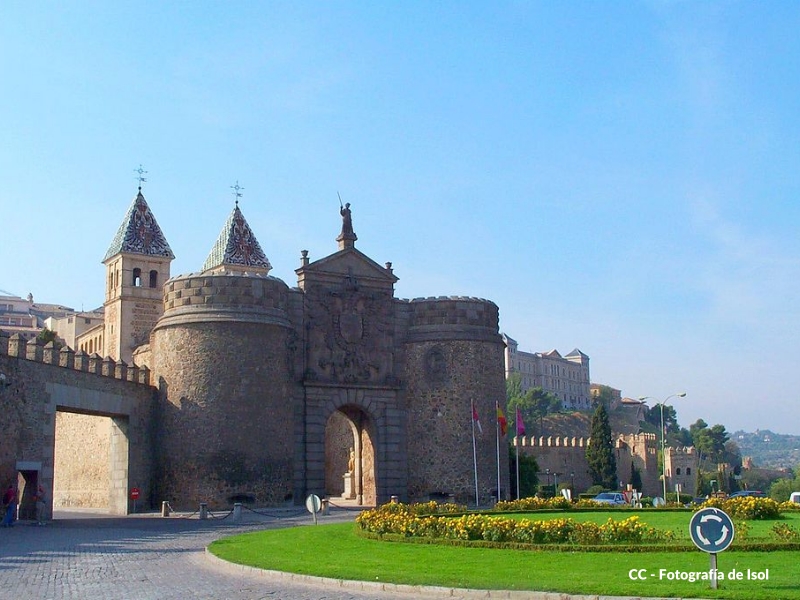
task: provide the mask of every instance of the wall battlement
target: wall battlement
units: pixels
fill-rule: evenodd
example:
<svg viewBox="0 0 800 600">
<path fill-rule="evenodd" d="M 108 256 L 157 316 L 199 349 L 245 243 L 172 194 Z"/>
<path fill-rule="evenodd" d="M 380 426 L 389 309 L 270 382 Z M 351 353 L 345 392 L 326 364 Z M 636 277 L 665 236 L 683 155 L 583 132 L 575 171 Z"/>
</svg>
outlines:
<svg viewBox="0 0 800 600">
<path fill-rule="evenodd" d="M 164 309 L 168 310 L 184 306 L 243 306 L 262 307 L 268 309 L 284 309 L 286 304 L 286 296 L 288 289 L 285 283 L 275 277 L 237 272 L 227 272 L 214 274 L 190 274 L 172 278 L 164 285 Z"/>
<path fill-rule="evenodd" d="M 52 341 L 42 347 L 35 339 L 27 341 L 19 334 L 15 334 L 9 337 L 5 332 L 0 332 L 0 355 L 4 355 L 69 369 L 91 373 L 100 376 L 146 385 L 150 385 L 150 370 L 146 367 L 139 367 L 135 364 L 129 365 L 122 361 L 115 361 L 109 357 L 103 358 L 96 354 L 89 355 L 82 351 L 76 352 L 68 347 L 57 348 Z"/>
<path fill-rule="evenodd" d="M 416 298 L 412 300 L 407 300 L 412 309 L 411 327 L 430 326 L 453 325 L 476 327 L 483 327 L 497 330 L 499 325 L 499 310 L 496 304 L 488 300 L 471 297 L 443 297 Z"/>
</svg>

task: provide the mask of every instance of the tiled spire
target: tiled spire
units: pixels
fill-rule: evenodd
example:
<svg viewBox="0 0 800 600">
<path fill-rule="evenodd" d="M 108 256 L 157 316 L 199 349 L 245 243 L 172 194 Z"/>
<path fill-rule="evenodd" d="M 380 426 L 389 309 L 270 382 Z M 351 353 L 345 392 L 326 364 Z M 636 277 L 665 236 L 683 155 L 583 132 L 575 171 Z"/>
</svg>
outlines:
<svg viewBox="0 0 800 600">
<path fill-rule="evenodd" d="M 202 269 L 203 272 L 223 270 L 244 271 L 266 275 L 272 267 L 239 208 L 238 202 L 227 220 Z"/>
<path fill-rule="evenodd" d="M 103 263 L 116 254 L 125 253 L 161 256 L 175 259 L 174 255 L 147 203 L 140 188 L 137 195 L 127 212 L 103 259 Z"/>
</svg>

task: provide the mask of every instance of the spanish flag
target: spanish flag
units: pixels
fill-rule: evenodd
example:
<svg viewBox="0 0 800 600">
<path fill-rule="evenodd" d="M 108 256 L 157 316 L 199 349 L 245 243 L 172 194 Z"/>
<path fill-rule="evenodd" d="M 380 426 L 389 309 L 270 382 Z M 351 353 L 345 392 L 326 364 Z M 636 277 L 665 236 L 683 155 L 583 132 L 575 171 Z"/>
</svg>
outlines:
<svg viewBox="0 0 800 600">
<path fill-rule="evenodd" d="M 477 426 L 479 433 L 483 434 L 482 433 L 482 429 L 478 415 L 477 411 L 473 400 L 473 402 L 471 402 L 472 413 L 472 417 L 474 426 Z M 474 430 L 473 433 L 474 435 Z"/>
<path fill-rule="evenodd" d="M 501 434 L 502 435 L 506 435 L 507 431 L 507 420 L 503 412 L 498 403 L 496 406 L 497 410 L 497 420 Z"/>
</svg>

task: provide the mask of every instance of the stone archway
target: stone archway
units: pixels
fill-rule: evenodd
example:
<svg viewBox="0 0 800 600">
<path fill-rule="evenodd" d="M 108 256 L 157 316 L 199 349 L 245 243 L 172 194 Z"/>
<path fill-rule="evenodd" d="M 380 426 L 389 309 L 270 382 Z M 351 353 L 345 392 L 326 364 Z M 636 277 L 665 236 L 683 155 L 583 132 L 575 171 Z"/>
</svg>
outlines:
<svg viewBox="0 0 800 600">
<path fill-rule="evenodd" d="M 366 412 L 359 407 L 352 405 L 345 405 L 334 411 L 328 418 L 325 428 L 325 493 L 329 497 L 355 501 L 360 505 L 375 505 L 377 501 L 376 485 L 375 432 L 374 422 Z"/>
</svg>

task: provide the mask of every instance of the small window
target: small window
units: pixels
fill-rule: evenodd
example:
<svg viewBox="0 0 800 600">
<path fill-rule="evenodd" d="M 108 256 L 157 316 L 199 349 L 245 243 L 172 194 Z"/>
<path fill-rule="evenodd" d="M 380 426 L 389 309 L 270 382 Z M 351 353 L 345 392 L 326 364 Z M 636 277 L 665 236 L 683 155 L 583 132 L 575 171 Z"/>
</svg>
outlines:
<svg viewBox="0 0 800 600">
<path fill-rule="evenodd" d="M 676 469 L 676 475 L 681 475 L 681 469 L 682 468 L 678 467 Z"/>
<path fill-rule="evenodd" d="M 686 469 L 686 476 L 691 475 L 691 469 L 692 468 L 688 467 Z"/>
<path fill-rule="evenodd" d="M 141 281 L 141 269 L 139 268 L 134 268 L 133 271 L 133 286 L 138 287 L 140 287 L 142 282 Z"/>
<path fill-rule="evenodd" d="M 157 286 L 158 274 L 157 270 L 151 270 L 149 274 L 149 287 L 152 288 L 156 288 Z"/>
</svg>

